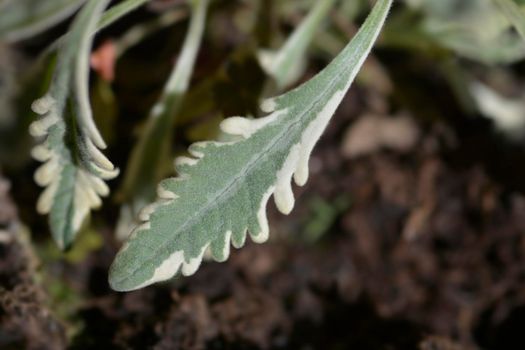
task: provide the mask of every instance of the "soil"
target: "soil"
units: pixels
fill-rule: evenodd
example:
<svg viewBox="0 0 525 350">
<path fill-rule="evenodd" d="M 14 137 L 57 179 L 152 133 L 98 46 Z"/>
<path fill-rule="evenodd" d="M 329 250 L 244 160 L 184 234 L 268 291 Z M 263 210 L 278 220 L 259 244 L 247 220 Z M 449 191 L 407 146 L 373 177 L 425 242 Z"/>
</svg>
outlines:
<svg viewBox="0 0 525 350">
<path fill-rule="evenodd" d="M 0 176 L 0 349 L 56 349 L 65 348 L 66 342 L 64 328 L 52 314 L 48 306 L 48 299 L 43 284 L 36 281 L 35 258 L 23 237 L 24 232 L 17 218 L 17 210 L 8 195 L 9 182 Z"/>
<path fill-rule="evenodd" d="M 415 62 L 397 52 L 378 52 L 378 59 L 390 73 L 396 91 L 374 91 L 374 87 L 355 86 L 347 96 L 313 154 L 310 180 L 304 188 L 294 188 L 298 202 L 291 216 L 282 216 L 270 205 L 271 241 L 234 250 L 226 263 L 207 262 L 192 276 L 128 293 L 114 293 L 107 284 L 107 271 L 119 246 L 112 230 L 119 207 L 109 199 L 93 221 L 103 243 L 79 260 L 56 259 L 50 262 L 40 249 L 50 241 L 45 222 L 34 213 L 35 199 L 40 190 L 33 184 L 34 163 L 0 177 L 0 349 L 244 349 L 485 350 L 521 349 L 525 314 L 525 146 L 506 142 L 481 116 L 465 116 L 430 64 L 415 56 Z M 155 98 L 155 86 L 161 87 L 175 50 L 159 50 L 157 40 L 131 54 L 136 60 L 120 61 L 113 87 L 120 105 L 119 132 L 110 146 L 110 159 L 124 166 L 138 126 Z M 212 94 L 221 115 L 243 115 L 255 108 L 259 97 L 253 87 L 263 81 L 262 73 L 253 59 L 242 70 L 229 60 L 223 73 L 229 77 Z M 197 68 L 196 81 L 214 72 L 240 40 L 233 35 L 230 42 L 214 48 L 220 55 L 205 51 Z M 68 290 L 67 294 L 56 293 L 56 280 Z M 181 140 L 174 149 L 183 150 L 191 140 Z M 152 62 L 151 52 L 158 52 L 160 66 Z M 177 130 L 177 140 L 183 139 L 187 130 Z M 359 151 L 344 149 L 348 145 L 360 145 Z M 410 140 L 399 138 L 404 128 Z M 387 134 L 395 124 L 395 137 Z M 402 118 L 403 122 L 391 124 L 394 118 Z M 382 133 L 385 139 L 373 139 Z"/>
<path fill-rule="evenodd" d="M 227 263 L 207 262 L 194 276 L 128 293 L 113 293 L 106 283 L 106 272 L 117 247 L 110 230 L 103 231 L 105 244 L 78 264 L 59 262 L 61 276 L 84 298 L 77 309 L 76 320 L 83 325 L 67 342 L 67 325 L 57 320 L 49 307 L 49 297 L 45 281 L 37 281 L 31 248 L 15 235 L 19 225 L 15 207 L 7 194 L 8 182 L 1 179 L 0 194 L 0 283 L 0 346 L 9 349 L 59 349 L 67 347 L 73 349 L 417 349 L 425 350 L 486 349 L 517 349 L 525 316 L 525 216 L 525 197 L 487 175 L 484 164 L 454 167 L 443 135 L 455 134 L 445 126 L 429 127 L 419 126 L 421 134 L 417 144 L 401 151 L 380 149 L 347 160 L 340 144 L 345 130 L 361 114 L 370 96 L 359 91 L 350 93 L 314 154 L 311 180 L 305 189 L 297 188 L 298 206 L 290 217 L 283 217 L 270 207 L 274 236 L 268 244 L 250 245 L 233 253 Z M 334 204 L 342 193 L 348 197 L 348 203 L 334 218 L 320 236 L 310 242 L 304 239 L 305 219 L 315 215 L 310 204 L 315 197 Z"/>
</svg>

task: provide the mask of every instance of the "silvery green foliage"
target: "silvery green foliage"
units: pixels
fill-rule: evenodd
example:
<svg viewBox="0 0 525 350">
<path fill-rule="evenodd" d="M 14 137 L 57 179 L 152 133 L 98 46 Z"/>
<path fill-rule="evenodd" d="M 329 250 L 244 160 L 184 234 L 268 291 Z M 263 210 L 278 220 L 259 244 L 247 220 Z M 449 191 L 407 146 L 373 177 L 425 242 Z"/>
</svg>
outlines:
<svg viewBox="0 0 525 350">
<path fill-rule="evenodd" d="M 121 196 L 125 199 L 117 227 L 117 237 L 126 238 L 136 221 L 134 220 L 143 206 L 155 199 L 155 187 L 157 182 L 167 175 L 164 171 L 172 156 L 168 153 L 174 119 L 183 97 L 187 90 L 193 72 L 196 59 L 203 37 L 209 0 L 193 0 L 190 24 L 180 55 L 158 101 L 153 107 L 136 146 L 132 149 L 128 168 L 126 169 Z"/>
<path fill-rule="evenodd" d="M 235 247 L 243 247 L 248 231 L 253 241 L 261 243 L 268 239 L 269 229 L 266 214 L 266 205 L 272 194 L 279 210 L 287 215 L 295 205 L 291 182 L 292 176 L 298 185 L 304 185 L 308 177 L 308 160 L 315 144 L 320 137 L 370 51 L 382 27 L 393 0 L 378 0 L 373 10 L 352 41 L 323 71 L 303 85 L 283 95 L 264 102 L 261 108 L 270 115 L 259 119 L 236 117 L 226 119 L 221 125 L 222 131 L 238 138 L 235 142 L 209 142 L 193 144 L 189 150 L 192 157 L 176 159 L 176 168 L 181 177 L 164 180 L 158 187 L 158 201 L 144 208 L 139 218 L 143 221 L 133 232 L 116 257 L 110 270 L 109 281 L 113 289 L 120 291 L 134 290 L 172 277 L 180 270 L 183 275 L 192 275 L 198 268 L 206 251 L 216 260 L 223 261 L 228 258 L 231 244 Z"/>
<path fill-rule="evenodd" d="M 33 103 L 32 109 L 41 117 L 30 125 L 30 132 L 34 137 L 43 138 L 43 142 L 34 148 L 32 154 L 34 158 L 45 163 L 35 172 L 35 181 L 40 185 L 46 187 L 38 200 L 37 209 L 41 214 L 49 214 L 49 222 L 54 239 L 61 248 L 65 248 L 72 242 L 82 223 L 92 208 L 98 208 L 101 204 L 100 196 L 108 195 L 109 189 L 103 180 L 115 177 L 118 171 L 101 152 L 106 146 L 93 121 L 88 92 L 89 60 L 93 32 L 101 15 L 110 0 L 89 0 L 77 16 L 66 39 L 58 51 L 58 59 L 51 85 L 46 95 Z"/>
<path fill-rule="evenodd" d="M 89 29 L 90 30 L 89 35 L 95 35 L 99 31 L 107 27 L 120 19 L 131 12 L 132 12 L 150 0 L 123 0 L 103 13 L 103 15 L 98 17 L 98 21 L 97 25 Z M 55 51 L 68 37 L 69 33 L 67 33 L 56 40 L 53 44 L 49 46 L 45 52 L 45 54 L 49 54 Z M 84 3 L 86 0 L 83 0 Z"/>
<path fill-rule="evenodd" d="M 101 17 L 97 27 L 97 31 L 105 28 L 119 19 L 140 7 L 146 3 L 151 0 L 124 0 L 107 10 Z"/>
<path fill-rule="evenodd" d="M 282 88 L 292 83 L 301 76 L 304 66 L 304 56 L 308 46 L 321 23 L 333 6 L 336 0 L 318 0 L 308 15 L 287 40 L 281 49 L 277 51 L 265 50 L 261 50 L 259 54 L 259 60 L 264 70 L 276 81 L 279 88 Z"/>
<path fill-rule="evenodd" d="M 424 30 L 444 46 L 467 58 L 489 64 L 517 62 L 525 57 L 525 44 L 519 35 L 510 31 L 511 23 L 498 9 L 493 0 L 413 0 L 408 3 L 416 8 L 421 9 L 425 16 L 423 22 Z"/>
<path fill-rule="evenodd" d="M 58 23 L 70 15 L 80 7 L 86 0 L 4 0 L 4 2 L 0 2 L 0 38 L 9 42 L 25 39 L 41 32 Z"/>
<path fill-rule="evenodd" d="M 501 11 L 504 16 L 506 17 L 523 39 L 525 39 L 525 12 L 522 6 L 512 0 L 492 0 Z"/>
<path fill-rule="evenodd" d="M 162 29 L 167 28 L 184 19 L 187 17 L 188 11 L 180 8 L 167 12 L 146 22 L 135 25 L 128 30 L 115 42 L 116 54 L 116 58 L 122 57 L 122 55 L 130 49 L 144 40 L 149 36 L 157 32 Z"/>
</svg>

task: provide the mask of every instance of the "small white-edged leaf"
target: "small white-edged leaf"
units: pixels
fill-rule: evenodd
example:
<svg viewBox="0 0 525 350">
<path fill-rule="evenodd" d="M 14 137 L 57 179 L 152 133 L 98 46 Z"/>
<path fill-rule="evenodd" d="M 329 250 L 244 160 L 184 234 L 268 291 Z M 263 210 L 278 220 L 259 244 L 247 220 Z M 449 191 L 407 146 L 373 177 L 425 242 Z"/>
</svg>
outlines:
<svg viewBox="0 0 525 350">
<path fill-rule="evenodd" d="M 63 20 L 75 12 L 86 0 L 15 0 L 6 3 L 1 9 L 0 16 L 0 38 L 10 42 L 25 39 L 44 31 Z"/>
<path fill-rule="evenodd" d="M 43 142 L 35 147 L 32 153 L 35 159 L 45 162 L 35 173 L 35 181 L 46 188 L 38 200 L 37 209 L 41 214 L 49 214 L 49 222 L 53 236 L 59 247 L 64 248 L 70 245 L 91 209 L 101 206 L 100 196 L 108 196 L 109 190 L 103 179 L 111 179 L 117 175 L 118 171 L 99 149 L 106 146 L 93 121 L 88 92 L 89 65 L 88 61 L 92 42 L 92 33 L 109 0 L 89 0 L 74 20 L 68 36 L 58 51 L 58 59 L 51 85 L 46 95 L 33 103 L 32 108 L 34 112 L 40 115 L 39 119 L 30 125 L 30 133 L 35 137 L 44 138 Z"/>
<path fill-rule="evenodd" d="M 277 51 L 265 50 L 260 51 L 258 57 L 261 65 L 268 75 L 275 79 L 279 88 L 282 88 L 292 83 L 299 78 L 305 67 L 304 60 L 304 55 L 318 28 L 334 4 L 336 0 L 320 0 L 315 2 L 315 5 L 307 16 L 288 39 L 281 49 Z"/>
<path fill-rule="evenodd" d="M 144 128 L 136 145 L 131 152 L 129 163 L 120 193 L 125 202 L 122 207 L 117 228 L 117 237 L 126 238 L 136 223 L 135 219 L 138 213 L 145 203 L 151 202 L 155 197 L 155 187 L 158 182 L 169 174 L 165 172 L 166 165 L 172 157 L 169 153 L 169 148 L 172 132 L 172 126 L 182 99 L 188 87 L 194 68 L 195 63 L 204 32 L 209 0 L 193 0 L 190 24 L 181 52 L 170 76 L 164 87 L 163 93 L 151 110 Z"/>
<path fill-rule="evenodd" d="M 263 108 L 269 115 L 261 119 L 250 120 L 237 118 L 223 122 L 223 128 L 238 135 L 248 135 L 235 142 L 210 142 L 193 144 L 188 151 L 196 158 L 196 163 L 182 162 L 184 167 L 180 177 L 164 180 L 158 187 L 159 200 L 142 213 L 143 223 L 137 227 L 117 255 L 110 270 L 109 281 L 114 290 L 127 291 L 143 287 L 172 277 L 180 270 L 184 276 L 194 273 L 200 264 L 204 253 L 209 249 L 212 257 L 221 262 L 228 257 L 230 244 L 240 248 L 244 243 L 248 231 L 254 241 L 260 243 L 268 240 L 269 228 L 266 213 L 266 204 L 273 194 L 278 208 L 285 213 L 290 211 L 294 203 L 291 181 L 293 175 L 298 185 L 304 184 L 308 176 L 308 160 L 314 147 L 368 55 L 386 19 L 392 0 L 378 0 L 373 10 L 352 41 L 323 71 L 302 86 L 264 103 Z"/>
</svg>

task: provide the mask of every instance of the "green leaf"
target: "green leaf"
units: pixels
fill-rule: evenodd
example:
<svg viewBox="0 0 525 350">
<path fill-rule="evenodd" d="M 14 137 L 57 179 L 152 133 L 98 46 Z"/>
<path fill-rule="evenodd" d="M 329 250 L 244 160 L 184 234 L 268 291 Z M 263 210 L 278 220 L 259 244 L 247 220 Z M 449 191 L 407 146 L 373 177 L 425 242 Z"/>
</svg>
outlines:
<svg viewBox="0 0 525 350">
<path fill-rule="evenodd" d="M 151 20 L 144 23 L 140 23 L 132 27 L 115 42 L 116 48 L 116 55 L 119 59 L 127 50 L 143 41 L 149 36 L 160 30 L 173 25 L 188 16 L 188 11 L 185 9 L 177 9 L 166 13 L 165 13 Z"/>
<path fill-rule="evenodd" d="M 516 98 L 510 98 L 503 95 L 488 85 L 478 81 L 474 81 L 470 83 L 470 92 L 476 103 L 479 111 L 485 116 L 493 121 L 496 128 L 506 136 L 516 141 L 521 140 L 525 130 L 525 105 L 523 95 Z"/>
<path fill-rule="evenodd" d="M 292 210 L 294 203 L 291 181 L 292 175 L 299 186 L 307 182 L 309 157 L 314 147 L 368 55 L 382 27 L 393 0 L 379 0 L 355 37 L 333 62 L 315 77 L 298 88 L 263 103 L 262 109 L 271 114 L 259 119 L 236 117 L 226 119 L 221 125 L 222 129 L 237 140 L 230 142 L 210 142 L 193 144 L 188 151 L 196 158 L 179 158 L 175 165 L 181 177 L 164 180 L 158 187 L 158 201 L 143 209 L 140 216 L 143 223 L 137 227 L 116 257 L 109 274 L 109 282 L 113 289 L 123 291 L 136 289 L 173 277 L 180 268 L 183 275 L 191 275 L 198 269 L 203 256 L 208 250 L 216 261 L 225 261 L 229 255 L 231 242 L 234 247 L 242 247 L 248 231 L 255 242 L 263 242 L 268 239 L 269 229 L 266 213 L 267 202 L 273 193 L 278 210 L 286 214 Z"/>
<path fill-rule="evenodd" d="M 203 36 L 209 0 L 194 0 L 190 24 L 180 55 L 171 75 L 165 85 L 162 95 L 152 109 L 145 126 L 136 146 L 132 150 L 128 167 L 125 173 L 121 195 L 124 199 L 125 203 L 122 208 L 117 231 L 117 236 L 124 237 L 129 233 L 135 221 L 129 219 L 136 218 L 141 207 L 155 199 L 155 184 L 167 175 L 165 171 L 166 164 L 170 162 L 169 148 L 175 116 L 188 87 Z"/>
<path fill-rule="evenodd" d="M 103 14 L 96 28 L 97 32 L 105 28 L 131 12 L 137 9 L 146 3 L 151 0 L 126 0 L 112 7 Z"/>
<path fill-rule="evenodd" d="M 318 28 L 334 4 L 336 0 L 321 0 L 316 2 L 310 13 L 308 15 L 292 34 L 280 50 L 276 51 L 262 50 L 259 55 L 260 62 L 266 73 L 276 80 L 278 87 L 282 88 L 294 82 L 302 73 L 304 66 L 304 55 Z"/>
<path fill-rule="evenodd" d="M 497 6 L 501 11 L 505 17 L 506 17 L 523 39 L 525 39 L 525 14 L 522 9 L 518 4 L 511 0 L 492 0 Z"/>
<path fill-rule="evenodd" d="M 106 146 L 93 120 L 88 91 L 89 69 L 89 57 L 92 41 L 90 33 L 94 28 L 109 0 L 90 0 L 76 17 L 66 41 L 62 45 L 58 53 L 58 59 L 51 85 L 46 95 L 34 102 L 32 108 L 41 117 L 30 125 L 30 133 L 35 137 L 44 138 L 44 142 L 34 148 L 32 154 L 35 159 L 45 162 L 35 173 L 35 181 L 46 188 L 38 200 L 37 209 L 41 214 L 49 214 L 49 222 L 53 236 L 59 247 L 64 248 L 70 245 L 90 210 L 101 205 L 100 196 L 108 195 L 109 189 L 102 179 L 112 179 L 119 172 L 101 152 Z"/>
<path fill-rule="evenodd" d="M 424 11 L 423 30 L 443 46 L 448 48 L 463 56 L 473 60 L 487 64 L 507 64 L 517 62 L 525 57 L 525 45 L 521 37 L 510 31 L 511 25 L 508 20 L 497 8 L 493 0 L 442 0 L 438 1 L 432 0 L 422 0 L 418 6 Z"/>
<path fill-rule="evenodd" d="M 10 42 L 25 39 L 44 31 L 74 13 L 86 0 L 13 0 L 0 4 L 0 38 Z"/>
</svg>

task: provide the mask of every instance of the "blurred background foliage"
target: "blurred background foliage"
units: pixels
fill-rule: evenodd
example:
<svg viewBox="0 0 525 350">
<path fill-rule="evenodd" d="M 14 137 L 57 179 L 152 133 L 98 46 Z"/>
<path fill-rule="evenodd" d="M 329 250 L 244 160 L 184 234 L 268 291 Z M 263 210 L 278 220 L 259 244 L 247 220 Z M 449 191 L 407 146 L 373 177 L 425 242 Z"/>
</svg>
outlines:
<svg viewBox="0 0 525 350">
<path fill-rule="evenodd" d="M 397 0 L 375 51 L 358 77 L 355 85 L 368 91 L 367 104 L 372 113 L 391 116 L 403 111 L 409 113 L 413 121 L 426 129 L 444 124 L 461 127 L 449 145 L 467 144 L 464 155 L 454 161 L 461 163 L 481 161 L 492 175 L 504 181 L 510 187 L 525 193 L 525 168 L 509 169 L 509 164 L 523 163 L 525 156 L 525 41 L 493 0 Z M 57 267 L 53 262 L 65 258 L 69 264 L 80 264 L 91 251 L 101 249 L 103 242 L 99 232 L 110 232 L 114 227 L 119 205 L 118 191 L 105 205 L 82 235 L 73 251 L 61 254 L 49 240 L 44 219 L 35 214 L 34 205 L 39 189 L 33 184 L 32 175 L 36 166 L 29 153 L 33 141 L 26 130 L 35 117 L 30 110 L 30 102 L 44 93 L 55 57 L 45 50 L 66 31 L 72 15 L 84 0 L 0 0 L 0 168 L 13 182 L 13 192 L 22 219 L 31 229 L 39 257 L 49 266 L 43 273 L 50 281 L 52 297 L 57 300 L 73 300 L 58 311 L 71 320 L 79 296 L 50 270 Z M 265 73 L 258 60 L 260 49 L 278 49 L 317 0 L 215 0 L 212 4 L 204 40 L 190 88 L 174 120 L 172 154 L 182 154 L 191 142 L 220 137 L 217 126 L 224 117 L 239 115 L 260 116 L 259 101 L 280 91 Z M 94 52 L 91 97 L 97 124 L 109 146 L 109 157 L 119 168 L 124 169 L 132 146 L 176 59 L 188 24 L 188 11 L 184 0 L 151 0 L 146 5 L 97 34 Z M 368 12 L 372 1 L 364 0 L 338 0 L 303 58 L 301 81 L 305 80 L 327 64 L 347 42 Z M 306 199 L 302 233 L 291 237 L 309 243 L 318 242 L 330 229 L 338 215 L 352 205 L 352 199 L 342 195 L 332 202 L 315 196 Z M 398 140 L 386 137 L 368 147 L 401 147 Z M 343 139 L 342 144 L 353 145 L 347 153 L 353 158 L 355 141 Z M 515 1 L 525 14 L 525 0 Z M 113 189 L 119 188 L 121 177 L 111 183 Z M 172 164 L 166 164 L 167 172 L 173 172 Z"/>
<path fill-rule="evenodd" d="M 192 85 L 178 114 L 174 132 L 183 133 L 186 142 L 216 137 L 217 126 L 222 117 L 233 115 L 258 115 L 258 103 L 262 96 L 278 93 L 277 89 L 268 85 L 257 60 L 258 50 L 279 48 L 315 2 L 310 0 L 283 1 L 263 0 L 226 1 L 216 0 L 207 27 L 206 40 Z M 510 70 L 518 68 L 525 55 L 525 43 L 493 0 L 399 0 L 385 28 L 379 48 L 387 51 L 426 57 L 449 83 L 465 109 L 482 108 L 484 112 L 506 113 L 477 103 L 480 91 L 470 87 L 476 81 L 505 79 Z M 92 83 L 92 100 L 99 127 L 121 160 L 125 161 L 126 154 L 117 149 L 121 144 L 125 150 L 155 99 L 181 44 L 188 15 L 183 1 L 153 0 L 137 12 L 102 32 L 97 38 L 98 48 L 102 51 L 105 45 L 115 46 L 116 57 L 106 56 L 107 66 L 98 67 Z M 70 15 L 84 2 L 79 0 L 41 1 L 35 7 L 31 1 L 3 0 L 0 4 L 0 35 L 1 45 L 0 70 L 1 74 L 0 159 L 4 168 L 18 168 L 28 163 L 27 123 L 34 117 L 28 109 L 29 102 L 44 91 L 52 62 L 52 56 L 41 52 L 66 30 Z M 339 1 L 306 54 L 310 70 L 320 66 L 341 49 L 369 8 L 370 2 L 365 0 Z M 517 99 L 521 95 L 516 82 L 500 83 L 496 90 L 489 87 L 495 98 Z M 364 71 L 361 78 L 362 83 L 370 72 Z M 489 115 L 497 124 L 499 116 Z M 523 2 L 515 0 L 517 5 L 523 7 Z M 500 91 L 502 85 L 507 86 L 506 91 Z"/>
<path fill-rule="evenodd" d="M 458 124 L 466 116 L 489 120 L 493 128 L 489 131 L 514 146 L 521 147 L 525 130 L 525 95 L 521 78 L 525 53 L 525 42 L 493 0 L 401 0 L 396 3 L 376 50 L 358 78 L 357 84 L 366 87 L 412 111 L 413 116 L 426 122 L 443 120 Z M 282 91 L 265 74 L 258 60 L 260 50 L 278 49 L 312 7 L 316 0 L 215 0 L 212 5 L 203 46 L 191 85 L 176 116 L 173 128 L 173 154 L 181 154 L 191 142 L 219 137 L 218 126 L 223 117 L 237 115 L 259 116 L 259 100 Z M 91 96 L 97 124 L 109 145 L 110 158 L 124 169 L 130 149 L 143 125 L 148 111 L 156 99 L 181 46 L 188 20 L 188 9 L 182 0 L 154 0 L 98 34 L 92 60 L 93 70 Z M 22 186 L 19 195 L 23 199 L 34 198 L 36 191 L 29 174 L 35 165 L 28 154 L 33 141 L 28 137 L 27 128 L 34 117 L 29 108 L 31 102 L 42 94 L 49 81 L 54 58 L 46 48 L 54 43 L 66 30 L 72 14 L 82 4 L 82 0 L 28 1 L 1 0 L 0 8 L 0 164 L 3 171 L 13 175 Z M 325 65 L 346 43 L 370 8 L 370 0 L 337 1 L 300 63 L 303 81 Z M 441 81 L 437 94 L 452 94 L 463 114 L 453 116 L 442 115 L 435 107 L 436 100 L 417 91 L 418 81 L 395 76 L 407 67 L 416 75 L 420 73 L 431 74 Z M 42 221 L 34 215 L 30 200 L 22 200 L 22 211 L 30 223 Z M 106 217 L 110 219 L 119 200 L 117 191 L 112 204 L 108 205 Z M 525 12 L 525 1 L 515 1 L 516 5 Z M 167 172 L 173 172 L 171 164 L 166 164 Z M 116 179 L 111 186 L 119 187 Z M 322 208 L 317 200 L 315 208 Z M 115 224 L 111 219 L 105 225 Z"/>
</svg>

